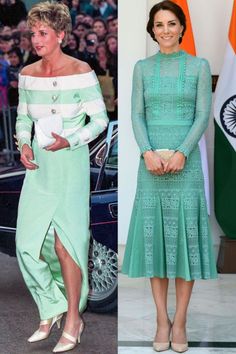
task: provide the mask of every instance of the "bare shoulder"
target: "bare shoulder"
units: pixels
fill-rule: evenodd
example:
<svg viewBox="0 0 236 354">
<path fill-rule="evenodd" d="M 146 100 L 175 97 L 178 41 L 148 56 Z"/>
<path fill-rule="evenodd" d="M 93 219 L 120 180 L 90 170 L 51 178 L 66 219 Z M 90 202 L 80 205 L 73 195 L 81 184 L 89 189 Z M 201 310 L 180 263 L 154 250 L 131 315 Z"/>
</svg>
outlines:
<svg viewBox="0 0 236 354">
<path fill-rule="evenodd" d="M 26 66 L 22 68 L 21 72 L 19 73 L 22 75 L 34 76 L 37 75 L 37 74 L 39 70 L 39 63 L 41 60 L 39 61 L 34 63 Z"/>
<path fill-rule="evenodd" d="M 85 62 L 77 59 L 72 58 L 71 62 L 73 69 L 73 73 L 76 74 L 81 74 L 91 72 L 92 70 L 88 63 Z"/>
<path fill-rule="evenodd" d="M 78 59 L 77 68 L 76 66 L 76 71 L 78 74 L 91 72 L 92 70 L 89 64 L 83 61 L 79 60 Z"/>
</svg>

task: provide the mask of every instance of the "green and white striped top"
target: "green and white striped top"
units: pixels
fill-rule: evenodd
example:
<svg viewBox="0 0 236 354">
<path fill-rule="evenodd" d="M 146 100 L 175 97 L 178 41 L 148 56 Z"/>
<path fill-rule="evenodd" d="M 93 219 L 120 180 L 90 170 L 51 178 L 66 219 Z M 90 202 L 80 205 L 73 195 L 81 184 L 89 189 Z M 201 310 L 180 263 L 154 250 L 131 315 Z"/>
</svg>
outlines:
<svg viewBox="0 0 236 354">
<path fill-rule="evenodd" d="M 19 75 L 19 99 L 18 112 L 16 126 L 16 133 L 20 151 L 24 143 L 25 144 L 31 145 L 32 126 L 34 122 L 36 140 L 41 147 L 45 146 L 54 140 L 51 135 L 52 131 L 66 138 L 73 150 L 93 140 L 106 128 L 108 121 L 106 110 L 98 80 L 93 70 L 87 73 L 53 77 L 37 77 L 25 75 Z M 85 120 L 87 114 L 90 118 L 90 122 L 85 125 Z"/>
</svg>

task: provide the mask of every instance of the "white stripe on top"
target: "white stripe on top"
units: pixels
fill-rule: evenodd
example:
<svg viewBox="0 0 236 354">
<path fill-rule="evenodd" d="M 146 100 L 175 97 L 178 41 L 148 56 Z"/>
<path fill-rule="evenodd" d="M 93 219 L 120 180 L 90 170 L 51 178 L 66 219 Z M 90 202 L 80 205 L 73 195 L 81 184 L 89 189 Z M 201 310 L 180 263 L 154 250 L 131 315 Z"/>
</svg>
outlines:
<svg viewBox="0 0 236 354">
<path fill-rule="evenodd" d="M 90 101 L 84 102 L 83 103 L 84 108 L 86 113 L 90 116 L 95 114 L 100 113 L 106 110 L 105 104 L 103 100 L 100 98 L 98 98 L 98 99 Z"/>
<path fill-rule="evenodd" d="M 97 77 L 94 71 L 91 71 L 86 73 L 69 75 L 65 76 L 45 77 L 37 77 L 19 74 L 19 88 L 30 90 L 37 90 L 41 91 L 52 90 L 64 90 L 77 89 L 81 89 L 96 85 L 98 81 Z"/>
<path fill-rule="evenodd" d="M 72 118 L 84 113 L 85 113 L 83 106 L 81 103 L 77 103 L 73 104 L 28 104 L 27 107 L 28 113 L 30 117 L 34 120 L 38 120 L 46 116 L 52 116 L 52 119 L 55 114 L 59 114 L 64 118 Z"/>
<path fill-rule="evenodd" d="M 72 103 L 68 104 L 28 104 L 26 108 L 26 106 L 22 105 L 18 114 L 28 114 L 35 120 L 37 120 L 50 115 L 53 117 L 56 114 L 60 114 L 64 118 L 72 118 L 84 113 L 90 116 L 105 111 L 105 105 L 102 99 L 98 97 L 98 99 L 86 102 L 81 103 L 81 102 L 73 104 Z"/>
</svg>

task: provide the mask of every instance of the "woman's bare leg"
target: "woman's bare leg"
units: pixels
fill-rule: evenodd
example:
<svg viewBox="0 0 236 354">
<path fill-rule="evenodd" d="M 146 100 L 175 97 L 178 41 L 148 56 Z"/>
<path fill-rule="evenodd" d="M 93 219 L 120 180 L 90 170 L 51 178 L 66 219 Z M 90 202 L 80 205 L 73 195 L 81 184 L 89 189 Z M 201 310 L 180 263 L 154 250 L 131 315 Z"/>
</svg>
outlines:
<svg viewBox="0 0 236 354">
<path fill-rule="evenodd" d="M 182 344 L 187 342 L 186 331 L 186 327 L 187 311 L 194 283 L 194 281 L 184 281 L 186 280 L 180 278 L 176 278 L 175 282 L 176 290 L 176 310 L 173 323 L 172 330 L 172 342 Z"/>
<path fill-rule="evenodd" d="M 164 343 L 169 341 L 170 323 L 167 310 L 167 298 L 169 279 L 165 278 L 163 279 L 155 277 L 150 279 L 151 283 L 152 291 L 153 296 L 156 307 L 157 313 L 157 332 L 154 340 L 155 342 Z"/>
<path fill-rule="evenodd" d="M 64 331 L 75 337 L 78 335 L 81 318 L 78 310 L 79 306 L 80 295 L 82 278 L 81 274 L 81 270 L 64 247 L 61 242 L 55 231 L 55 249 L 61 266 L 62 274 L 65 285 L 68 303 L 68 310 L 65 324 Z M 60 342 L 63 343 L 68 343 L 68 339 L 61 337 Z"/>
</svg>

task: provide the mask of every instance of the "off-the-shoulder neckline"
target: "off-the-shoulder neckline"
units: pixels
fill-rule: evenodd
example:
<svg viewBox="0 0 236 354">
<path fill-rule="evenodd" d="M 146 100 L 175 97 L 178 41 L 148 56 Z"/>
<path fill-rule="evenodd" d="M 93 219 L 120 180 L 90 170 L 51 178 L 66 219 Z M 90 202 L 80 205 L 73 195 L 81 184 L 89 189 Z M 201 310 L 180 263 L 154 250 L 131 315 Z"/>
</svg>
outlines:
<svg viewBox="0 0 236 354">
<path fill-rule="evenodd" d="M 91 71 L 85 73 L 77 74 L 66 75 L 52 76 L 39 76 L 25 75 L 19 74 L 19 76 L 23 77 L 27 77 L 37 79 L 54 79 L 70 77 L 80 76 L 87 75 L 95 72 L 93 71 L 95 70 L 91 70 Z"/>
</svg>

